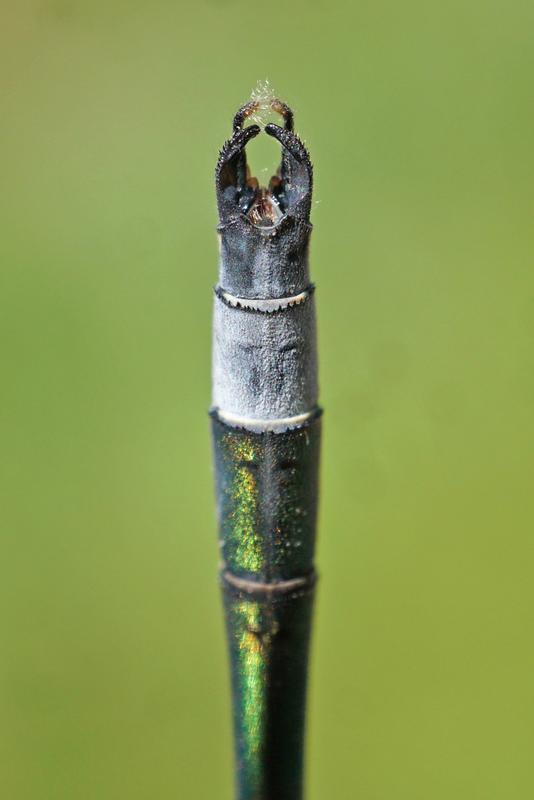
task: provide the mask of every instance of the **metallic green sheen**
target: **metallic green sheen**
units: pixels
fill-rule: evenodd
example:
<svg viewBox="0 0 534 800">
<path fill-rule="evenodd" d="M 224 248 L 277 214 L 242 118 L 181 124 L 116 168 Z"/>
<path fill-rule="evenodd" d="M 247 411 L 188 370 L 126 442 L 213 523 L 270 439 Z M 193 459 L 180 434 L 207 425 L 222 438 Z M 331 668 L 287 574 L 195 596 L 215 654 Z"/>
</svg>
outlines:
<svg viewBox="0 0 534 800">
<path fill-rule="evenodd" d="M 281 433 L 256 433 L 230 427 L 212 414 L 223 587 L 232 679 L 238 800 L 299 800 L 302 796 L 302 773 L 308 654 L 315 579 L 313 564 L 315 537 L 321 419 L 319 412 L 306 426 Z"/>
<path fill-rule="evenodd" d="M 313 570 L 313 561 L 317 507 L 319 453 L 321 420 L 319 413 L 307 426 L 282 433 L 256 433 L 229 427 L 213 415 L 213 435 L 216 471 L 217 504 L 219 523 L 221 555 L 226 569 L 237 577 L 265 582 L 288 580 L 308 574 Z"/>
<path fill-rule="evenodd" d="M 313 583 L 298 591 L 277 594 L 241 591 L 222 581 L 231 661 L 238 800 L 300 800 L 303 791 L 302 776 L 308 654 L 313 604 Z"/>
</svg>

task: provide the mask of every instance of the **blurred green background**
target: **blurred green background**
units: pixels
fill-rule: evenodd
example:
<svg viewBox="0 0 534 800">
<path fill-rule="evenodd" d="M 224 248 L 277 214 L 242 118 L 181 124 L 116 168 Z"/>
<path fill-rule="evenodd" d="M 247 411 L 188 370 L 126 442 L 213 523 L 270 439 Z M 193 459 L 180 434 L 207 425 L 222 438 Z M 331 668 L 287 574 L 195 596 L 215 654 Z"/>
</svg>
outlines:
<svg viewBox="0 0 534 800">
<path fill-rule="evenodd" d="M 312 662 L 307 772 L 309 800 L 525 800 L 534 796 L 533 500 L 534 306 L 533 248 L 534 6 L 525 0 L 322 2 L 172 2 L 24 0 L 2 5 L 0 31 L 1 147 L 0 246 L 1 362 L 0 795 L 9 800 L 159 800 L 232 797 L 231 734 L 226 654 L 217 580 L 217 554 L 208 423 L 211 301 L 217 261 L 213 169 L 234 112 L 261 78 L 296 109 L 296 126 L 310 148 L 316 169 L 312 271 L 318 290 L 322 399 L 326 410 L 318 565 L 321 573 Z M 249 148 L 257 172 L 276 163 L 274 142 Z"/>
</svg>

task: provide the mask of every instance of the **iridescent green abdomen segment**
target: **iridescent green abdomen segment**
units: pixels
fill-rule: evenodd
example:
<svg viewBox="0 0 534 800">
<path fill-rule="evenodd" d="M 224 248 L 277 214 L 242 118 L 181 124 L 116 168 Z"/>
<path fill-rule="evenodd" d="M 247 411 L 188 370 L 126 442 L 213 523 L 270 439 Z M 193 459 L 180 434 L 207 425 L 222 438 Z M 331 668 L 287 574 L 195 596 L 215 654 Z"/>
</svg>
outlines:
<svg viewBox="0 0 534 800">
<path fill-rule="evenodd" d="M 313 560 L 317 506 L 319 452 L 321 419 L 318 411 L 316 417 L 304 427 L 280 433 L 267 432 L 259 433 L 229 427 L 213 415 L 213 427 L 221 556 L 226 569 L 235 577 L 268 583 L 289 580 L 309 574 L 313 569 Z"/>
<path fill-rule="evenodd" d="M 223 580 L 225 609 L 231 661 L 238 793 L 239 800 L 299 800 L 302 796 L 302 777 L 307 665 L 313 601 L 313 580 L 298 589 L 288 592 L 246 592 Z"/>
<path fill-rule="evenodd" d="M 318 412 L 305 426 L 282 433 L 257 433 L 230 427 L 212 413 L 221 555 L 221 571 L 231 664 L 238 795 L 239 800 L 299 800 L 302 796 L 302 774 L 308 655 L 315 576 L 313 565 L 321 420 Z"/>
</svg>

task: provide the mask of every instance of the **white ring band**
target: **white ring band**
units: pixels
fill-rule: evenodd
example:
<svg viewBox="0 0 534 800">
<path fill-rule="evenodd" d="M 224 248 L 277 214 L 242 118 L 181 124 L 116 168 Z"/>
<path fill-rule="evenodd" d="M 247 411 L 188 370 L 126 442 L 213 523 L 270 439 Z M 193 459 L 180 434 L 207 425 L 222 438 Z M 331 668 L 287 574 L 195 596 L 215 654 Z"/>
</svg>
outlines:
<svg viewBox="0 0 534 800">
<path fill-rule="evenodd" d="M 235 296 L 219 288 L 217 293 L 225 302 L 235 308 L 240 308 L 268 313 L 272 313 L 295 305 L 299 305 L 307 299 L 311 292 L 309 288 L 300 293 L 291 297 L 262 299 L 260 298 L 243 298 Z"/>
<path fill-rule="evenodd" d="M 280 433 L 291 429 L 300 427 L 308 421 L 317 413 L 317 408 L 301 414 L 285 418 L 271 419 L 259 419 L 242 417 L 216 408 L 216 414 L 221 421 L 232 427 L 241 428 L 257 433 L 270 432 Z"/>
</svg>

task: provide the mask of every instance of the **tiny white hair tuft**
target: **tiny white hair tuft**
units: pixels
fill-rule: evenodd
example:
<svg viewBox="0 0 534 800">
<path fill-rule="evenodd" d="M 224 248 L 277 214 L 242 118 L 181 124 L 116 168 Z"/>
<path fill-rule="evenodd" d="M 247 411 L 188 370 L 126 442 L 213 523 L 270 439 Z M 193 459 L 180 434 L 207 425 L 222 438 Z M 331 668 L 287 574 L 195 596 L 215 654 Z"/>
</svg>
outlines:
<svg viewBox="0 0 534 800">
<path fill-rule="evenodd" d="M 275 99 L 275 95 L 268 79 L 264 79 L 257 82 L 256 86 L 252 89 L 251 96 L 251 101 L 257 104 L 257 108 L 251 116 L 251 119 L 260 126 L 264 126 L 268 114 L 271 109 L 271 102 Z"/>
</svg>

